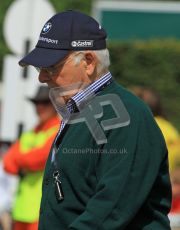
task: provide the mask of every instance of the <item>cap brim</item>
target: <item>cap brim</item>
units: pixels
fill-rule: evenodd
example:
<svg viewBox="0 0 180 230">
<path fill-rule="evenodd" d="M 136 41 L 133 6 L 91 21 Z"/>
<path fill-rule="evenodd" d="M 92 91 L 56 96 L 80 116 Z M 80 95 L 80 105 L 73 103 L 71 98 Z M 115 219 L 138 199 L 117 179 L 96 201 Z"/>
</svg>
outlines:
<svg viewBox="0 0 180 230">
<path fill-rule="evenodd" d="M 21 66 L 25 66 L 30 65 L 37 67 L 48 67 L 54 65 L 63 59 L 69 52 L 69 50 L 63 50 L 49 49 L 36 47 L 34 50 L 33 50 L 27 55 L 22 59 L 19 61 L 19 65 Z"/>
<path fill-rule="evenodd" d="M 28 99 L 31 103 L 35 104 L 39 102 L 46 101 L 44 102 L 49 102 L 50 103 L 51 102 L 50 99 Z"/>
</svg>

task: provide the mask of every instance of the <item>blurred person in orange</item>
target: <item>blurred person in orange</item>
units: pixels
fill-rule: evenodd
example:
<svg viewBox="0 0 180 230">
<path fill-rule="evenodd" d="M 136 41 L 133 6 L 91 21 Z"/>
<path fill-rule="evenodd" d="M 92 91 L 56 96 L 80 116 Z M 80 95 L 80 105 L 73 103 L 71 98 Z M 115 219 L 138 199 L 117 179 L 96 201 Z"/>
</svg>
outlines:
<svg viewBox="0 0 180 230">
<path fill-rule="evenodd" d="M 180 230 L 180 161 L 177 161 L 175 166 L 173 170 L 170 175 L 171 176 L 172 192 L 172 197 L 173 197 L 172 201 L 172 205 L 171 210 L 169 216 L 169 217 L 171 224 L 172 230 Z"/>
<path fill-rule="evenodd" d="M 180 215 L 180 161 L 175 167 L 171 174 L 172 191 L 173 199 L 172 204 L 171 213 L 179 213 Z"/>
<path fill-rule="evenodd" d="M 48 155 L 53 141 L 58 130 L 59 124 L 59 120 L 56 112 L 54 108 L 49 99 L 49 91 L 48 87 L 44 86 L 40 86 L 35 97 L 30 99 L 29 99 L 35 107 L 36 111 L 39 121 L 36 127 L 32 130 L 28 132 L 23 133 L 17 141 L 12 146 L 7 152 L 4 157 L 3 161 L 4 165 L 4 170 L 11 174 L 19 175 L 20 179 L 17 192 L 14 206 L 12 210 L 13 226 L 13 230 L 38 230 L 38 225 L 39 211 L 41 196 L 41 188 L 42 184 L 43 172 Z"/>
<path fill-rule="evenodd" d="M 2 161 L 4 153 L 5 152 L 7 151 L 10 146 L 11 143 L 10 142 L 2 141 L 0 139 L 0 230 L 11 230 L 12 228 L 11 210 L 13 205 L 15 195 L 18 182 L 18 177 L 14 175 L 11 175 L 7 173 L 3 170 L 3 165 Z"/>
<path fill-rule="evenodd" d="M 168 120 L 164 114 L 160 96 L 158 94 L 155 90 L 150 88 L 139 86 L 132 86 L 128 88 L 133 92 L 133 93 L 144 101 L 150 108 L 153 114 L 156 121 L 162 132 L 166 142 L 168 150 L 169 165 L 169 169 L 171 173 L 172 172 L 176 166 L 176 162 L 180 160 L 180 138 L 178 130 L 177 130 L 172 123 Z"/>
</svg>

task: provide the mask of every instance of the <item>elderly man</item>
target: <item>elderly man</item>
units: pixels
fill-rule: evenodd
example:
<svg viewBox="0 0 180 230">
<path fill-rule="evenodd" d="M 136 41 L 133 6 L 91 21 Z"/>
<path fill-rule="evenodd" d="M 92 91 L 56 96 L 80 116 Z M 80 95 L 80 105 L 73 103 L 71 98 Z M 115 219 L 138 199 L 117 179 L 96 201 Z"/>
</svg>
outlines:
<svg viewBox="0 0 180 230">
<path fill-rule="evenodd" d="M 75 11 L 68 11 L 57 14 L 49 19 L 42 29 L 37 46 L 19 62 L 23 66 L 31 65 L 39 69 L 39 82 L 47 83 L 50 88 L 50 96 L 52 101 L 63 120 L 50 152 L 46 167 L 44 176 L 39 225 L 39 230 L 125 230 L 170 230 L 170 224 L 167 216 L 171 203 L 171 190 L 168 170 L 167 151 L 162 135 L 150 112 L 142 102 L 114 81 L 108 69 L 110 63 L 108 51 L 106 47 L 106 31 L 91 17 Z"/>
</svg>

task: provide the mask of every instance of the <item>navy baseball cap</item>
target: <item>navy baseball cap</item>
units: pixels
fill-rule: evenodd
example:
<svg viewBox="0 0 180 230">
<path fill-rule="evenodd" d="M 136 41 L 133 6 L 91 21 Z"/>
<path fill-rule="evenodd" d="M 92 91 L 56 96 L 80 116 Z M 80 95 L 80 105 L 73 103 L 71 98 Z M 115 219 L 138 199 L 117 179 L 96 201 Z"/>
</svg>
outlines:
<svg viewBox="0 0 180 230">
<path fill-rule="evenodd" d="M 37 67 L 48 67 L 53 65 L 57 63 L 65 57 L 70 51 L 87 50 L 100 50 L 106 48 L 106 32 L 99 24 L 96 20 L 89 16 L 77 11 L 70 10 L 60 13 L 58 13 L 48 20 L 43 27 L 40 34 L 38 42 L 35 48 L 21 60 L 19 62 L 20 65 L 23 66 L 31 65 Z"/>
</svg>

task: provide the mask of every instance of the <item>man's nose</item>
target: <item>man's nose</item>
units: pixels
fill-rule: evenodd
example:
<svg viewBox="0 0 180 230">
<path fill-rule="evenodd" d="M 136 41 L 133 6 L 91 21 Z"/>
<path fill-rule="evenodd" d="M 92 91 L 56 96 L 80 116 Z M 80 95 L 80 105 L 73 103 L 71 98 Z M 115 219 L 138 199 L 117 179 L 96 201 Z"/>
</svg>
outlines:
<svg viewBox="0 0 180 230">
<path fill-rule="evenodd" d="M 43 83 L 45 83 L 51 79 L 51 76 L 50 78 L 49 73 L 48 75 L 45 71 L 41 70 L 38 77 L 40 82 Z"/>
</svg>

